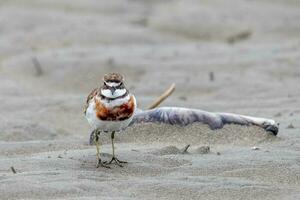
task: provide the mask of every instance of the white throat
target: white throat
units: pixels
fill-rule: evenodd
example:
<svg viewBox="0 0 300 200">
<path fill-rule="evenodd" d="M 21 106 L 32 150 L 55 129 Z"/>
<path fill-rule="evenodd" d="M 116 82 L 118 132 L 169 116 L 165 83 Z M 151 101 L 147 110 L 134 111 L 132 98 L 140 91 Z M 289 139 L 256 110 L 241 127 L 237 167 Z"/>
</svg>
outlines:
<svg viewBox="0 0 300 200">
<path fill-rule="evenodd" d="M 127 94 L 129 95 L 127 95 L 124 97 L 116 99 L 110 101 L 105 99 L 100 99 L 100 97 L 95 97 L 98 98 L 101 102 L 102 103 L 103 103 L 105 107 L 109 108 L 113 108 L 117 106 L 119 106 L 123 104 L 128 102 L 130 99 L 131 95 Z"/>
<path fill-rule="evenodd" d="M 122 96 L 126 93 L 126 89 L 116 89 L 113 95 L 111 91 L 112 90 L 106 89 L 101 89 L 101 94 L 106 97 L 114 99 L 112 98 L 116 98 Z"/>
</svg>

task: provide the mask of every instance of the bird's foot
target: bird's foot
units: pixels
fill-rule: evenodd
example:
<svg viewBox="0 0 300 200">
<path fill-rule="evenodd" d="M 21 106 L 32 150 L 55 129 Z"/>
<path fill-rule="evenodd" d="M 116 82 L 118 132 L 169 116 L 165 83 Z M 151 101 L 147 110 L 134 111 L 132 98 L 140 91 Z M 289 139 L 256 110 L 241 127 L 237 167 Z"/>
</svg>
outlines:
<svg viewBox="0 0 300 200">
<path fill-rule="evenodd" d="M 102 167 L 106 168 L 110 168 L 111 167 L 107 165 L 106 162 L 102 162 L 101 159 L 98 159 L 98 161 L 96 167 L 97 168 Z"/>
<path fill-rule="evenodd" d="M 120 163 L 127 163 L 129 162 L 119 160 L 119 159 L 115 157 L 111 157 L 113 158 L 108 162 L 104 162 L 104 164 L 108 164 L 109 165 L 113 163 L 114 161 L 119 167 L 123 167 L 124 166 Z"/>
</svg>

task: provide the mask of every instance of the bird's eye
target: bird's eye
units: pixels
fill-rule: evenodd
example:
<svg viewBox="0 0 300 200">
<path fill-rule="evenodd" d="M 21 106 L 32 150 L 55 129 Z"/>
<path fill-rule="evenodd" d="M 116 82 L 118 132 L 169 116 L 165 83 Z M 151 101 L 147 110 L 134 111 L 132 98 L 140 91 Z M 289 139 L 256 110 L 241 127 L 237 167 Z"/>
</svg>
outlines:
<svg viewBox="0 0 300 200">
<path fill-rule="evenodd" d="M 104 89 L 108 89 L 108 85 L 107 87 L 106 83 L 104 83 L 103 88 Z"/>
</svg>

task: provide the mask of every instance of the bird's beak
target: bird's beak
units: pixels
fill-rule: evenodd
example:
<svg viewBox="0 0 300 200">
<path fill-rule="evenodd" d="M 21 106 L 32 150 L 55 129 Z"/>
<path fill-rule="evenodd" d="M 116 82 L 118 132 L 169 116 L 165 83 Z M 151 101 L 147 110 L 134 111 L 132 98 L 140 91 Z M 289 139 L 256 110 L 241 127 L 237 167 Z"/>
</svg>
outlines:
<svg viewBox="0 0 300 200">
<path fill-rule="evenodd" d="M 112 87 L 111 90 L 112 95 L 114 95 L 114 94 L 116 90 L 116 88 L 114 87 Z"/>
</svg>

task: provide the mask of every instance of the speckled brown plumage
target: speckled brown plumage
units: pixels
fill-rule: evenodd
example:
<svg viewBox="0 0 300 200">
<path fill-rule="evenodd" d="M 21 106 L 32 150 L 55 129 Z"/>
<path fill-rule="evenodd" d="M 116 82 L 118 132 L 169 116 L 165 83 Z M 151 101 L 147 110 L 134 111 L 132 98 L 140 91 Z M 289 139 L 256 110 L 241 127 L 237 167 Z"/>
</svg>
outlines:
<svg viewBox="0 0 300 200">
<path fill-rule="evenodd" d="M 92 100 L 97 94 L 98 96 L 99 90 L 100 89 L 96 88 L 94 89 L 93 89 L 87 97 L 86 102 L 84 108 L 84 114 L 86 114 L 86 111 L 89 105 L 90 100 Z"/>
<path fill-rule="evenodd" d="M 117 73 L 112 73 L 104 75 L 103 80 L 105 82 L 123 82 L 124 80 L 123 76 L 121 74 Z"/>
</svg>

